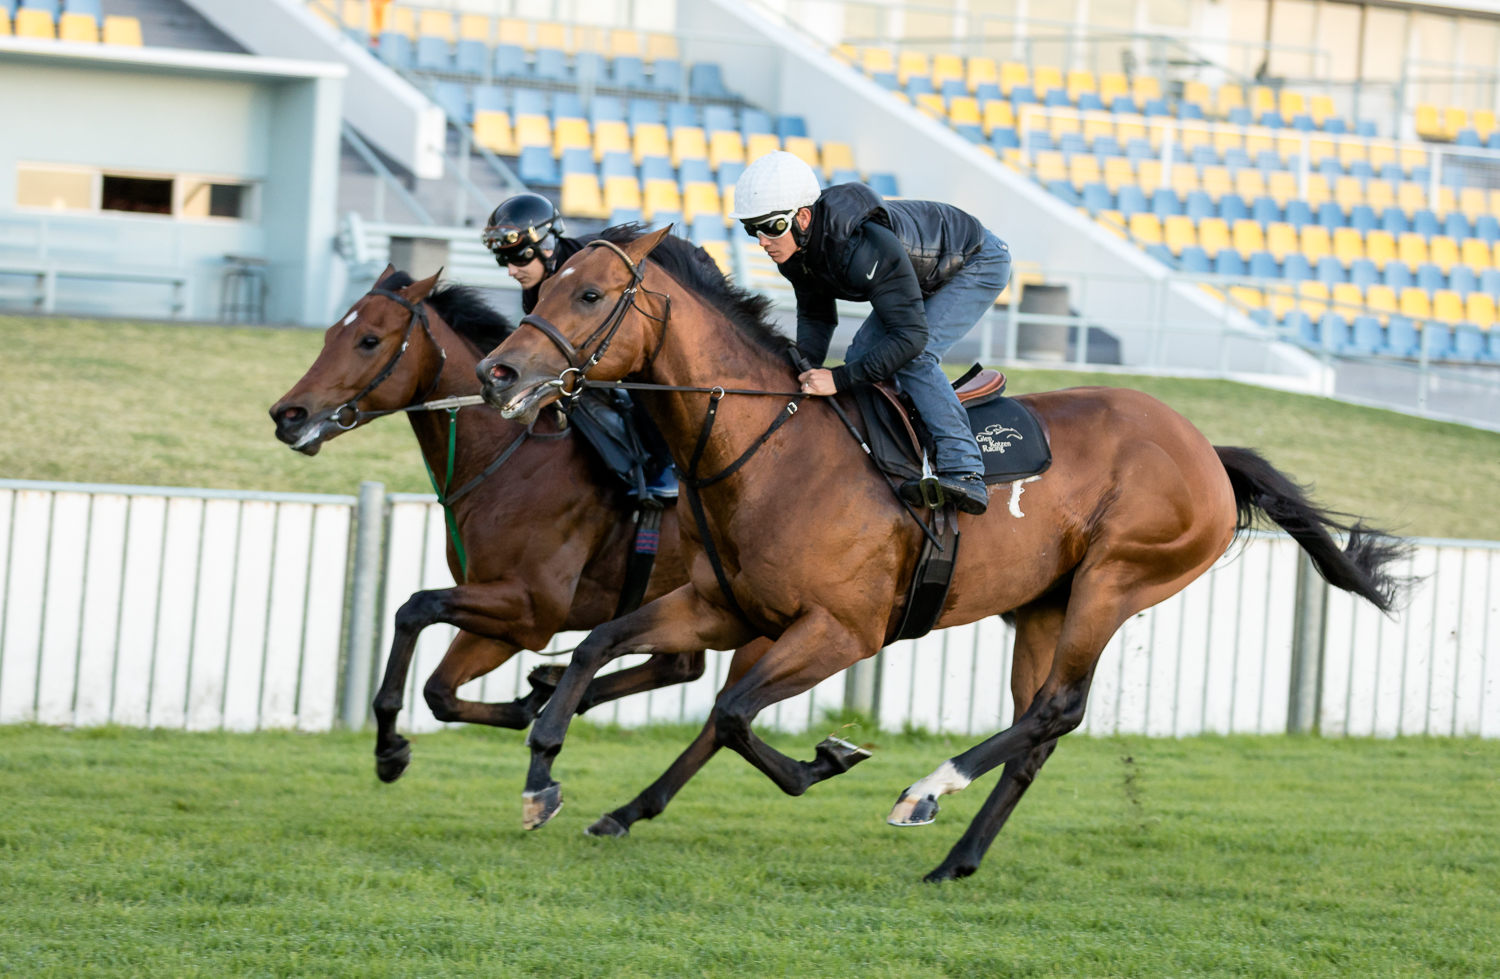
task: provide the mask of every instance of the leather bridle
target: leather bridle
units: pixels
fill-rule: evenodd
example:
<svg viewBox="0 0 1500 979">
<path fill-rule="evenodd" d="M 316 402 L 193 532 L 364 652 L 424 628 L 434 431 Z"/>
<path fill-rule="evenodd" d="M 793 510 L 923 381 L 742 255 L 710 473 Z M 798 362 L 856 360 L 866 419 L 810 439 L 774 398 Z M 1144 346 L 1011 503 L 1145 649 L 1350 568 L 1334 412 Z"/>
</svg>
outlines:
<svg viewBox="0 0 1500 979">
<path fill-rule="evenodd" d="M 377 287 L 370 290 L 369 294 L 392 300 L 407 310 L 410 314 L 399 348 L 376 376 L 357 394 L 340 406 L 328 417 L 339 428 L 346 431 L 355 427 L 363 417 L 377 417 L 391 412 L 364 412 L 357 403 L 371 393 L 390 376 L 409 346 L 413 332 L 419 323 L 427 337 L 439 354 L 440 366 L 432 381 L 427 387 L 426 395 L 436 390 L 446 363 L 446 352 L 432 333 L 425 308 L 422 302 L 413 303 L 395 292 Z M 347 425 L 343 420 L 346 413 L 352 413 Z M 416 400 L 425 402 L 426 394 Z"/>
</svg>

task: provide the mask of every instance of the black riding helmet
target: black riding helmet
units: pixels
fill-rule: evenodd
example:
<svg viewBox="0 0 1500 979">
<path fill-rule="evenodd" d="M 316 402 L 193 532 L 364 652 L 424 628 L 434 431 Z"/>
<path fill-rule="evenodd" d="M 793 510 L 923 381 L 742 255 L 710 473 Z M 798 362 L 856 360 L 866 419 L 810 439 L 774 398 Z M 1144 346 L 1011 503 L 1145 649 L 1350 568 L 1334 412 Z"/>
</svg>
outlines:
<svg viewBox="0 0 1500 979">
<path fill-rule="evenodd" d="M 510 198 L 498 206 L 491 214 L 482 235 L 482 240 L 501 265 L 528 263 L 540 255 L 540 246 L 549 234 L 562 234 L 565 229 L 559 212 L 547 198 L 536 194 L 524 193 Z"/>
</svg>

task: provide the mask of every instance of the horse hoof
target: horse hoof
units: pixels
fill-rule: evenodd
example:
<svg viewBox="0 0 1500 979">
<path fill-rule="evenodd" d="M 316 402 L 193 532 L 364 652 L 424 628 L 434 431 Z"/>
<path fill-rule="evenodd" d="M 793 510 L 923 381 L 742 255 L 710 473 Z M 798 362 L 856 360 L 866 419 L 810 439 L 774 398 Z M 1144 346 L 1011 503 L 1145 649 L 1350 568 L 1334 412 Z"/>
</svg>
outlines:
<svg viewBox="0 0 1500 979">
<path fill-rule="evenodd" d="M 560 809 L 562 805 L 560 785 L 556 783 L 552 784 L 536 792 L 527 791 L 523 793 L 523 828 L 529 830 L 537 829 L 552 819 Z"/>
<path fill-rule="evenodd" d="M 559 684 L 565 672 L 565 667 L 558 665 L 544 665 L 534 668 L 528 675 L 528 681 L 535 690 L 548 692 L 549 697 Z"/>
<path fill-rule="evenodd" d="M 383 750 L 377 747 L 376 754 L 376 769 L 378 778 L 383 782 L 390 783 L 398 779 L 408 767 L 411 755 L 410 744 L 405 738 L 398 738 L 398 743 Z"/>
<path fill-rule="evenodd" d="M 628 827 L 622 824 L 609 814 L 605 814 L 584 830 L 586 835 L 597 837 L 623 837 L 628 835 Z"/>
<path fill-rule="evenodd" d="M 973 875 L 975 867 L 954 866 L 944 863 L 923 877 L 923 883 L 941 883 L 945 881 L 961 879 Z"/>
<path fill-rule="evenodd" d="M 928 825 L 934 822 L 939 809 L 936 797 L 931 794 L 917 798 L 909 796 L 904 792 L 887 817 L 888 824 L 899 827 L 911 827 Z"/>
<path fill-rule="evenodd" d="M 870 757 L 872 753 L 867 749 L 837 737 L 829 736 L 816 746 L 816 753 L 818 757 L 826 759 L 840 772 L 845 772 L 859 762 Z"/>
</svg>

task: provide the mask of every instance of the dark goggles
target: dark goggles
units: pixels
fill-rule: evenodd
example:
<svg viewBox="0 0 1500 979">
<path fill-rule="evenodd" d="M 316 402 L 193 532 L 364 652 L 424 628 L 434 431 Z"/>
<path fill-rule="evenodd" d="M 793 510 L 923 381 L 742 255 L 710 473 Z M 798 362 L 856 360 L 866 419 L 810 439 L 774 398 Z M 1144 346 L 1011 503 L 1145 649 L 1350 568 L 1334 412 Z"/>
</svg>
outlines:
<svg viewBox="0 0 1500 979">
<path fill-rule="evenodd" d="M 784 213 L 771 215 L 759 218 L 743 220 L 742 224 L 747 234 L 753 239 L 763 235 L 769 239 L 777 239 L 788 233 L 791 229 L 796 213 L 796 209 Z"/>
<path fill-rule="evenodd" d="M 513 266 L 527 265 L 538 257 L 540 253 L 537 247 L 529 244 L 518 247 L 505 248 L 497 244 L 490 244 L 490 250 L 497 260 L 506 265 Z"/>
<path fill-rule="evenodd" d="M 500 262 L 509 265 L 526 265 L 539 256 L 537 244 L 546 233 L 534 228 L 493 228 L 486 228 L 482 236 L 483 243 Z"/>
</svg>

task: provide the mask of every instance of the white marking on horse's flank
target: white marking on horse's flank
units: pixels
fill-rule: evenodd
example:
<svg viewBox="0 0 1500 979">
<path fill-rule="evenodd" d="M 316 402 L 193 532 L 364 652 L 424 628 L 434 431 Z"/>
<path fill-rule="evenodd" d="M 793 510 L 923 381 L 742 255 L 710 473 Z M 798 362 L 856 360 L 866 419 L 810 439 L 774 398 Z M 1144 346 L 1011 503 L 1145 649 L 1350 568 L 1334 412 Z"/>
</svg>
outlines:
<svg viewBox="0 0 1500 979">
<path fill-rule="evenodd" d="M 1012 517 L 1021 518 L 1025 516 L 1019 507 L 1019 500 L 1023 491 L 1023 484 L 1033 482 L 1042 478 L 1039 474 L 1025 479 L 1011 482 L 1012 490 L 1008 508 Z"/>
<path fill-rule="evenodd" d="M 928 796 L 936 797 L 960 791 L 968 786 L 971 780 L 960 774 L 951 760 L 946 761 L 932 774 L 914 784 L 907 790 L 906 798 L 920 798 Z"/>
<path fill-rule="evenodd" d="M 343 322 L 343 325 L 347 326 L 353 323 L 357 317 L 357 311 L 351 311 Z"/>
</svg>

